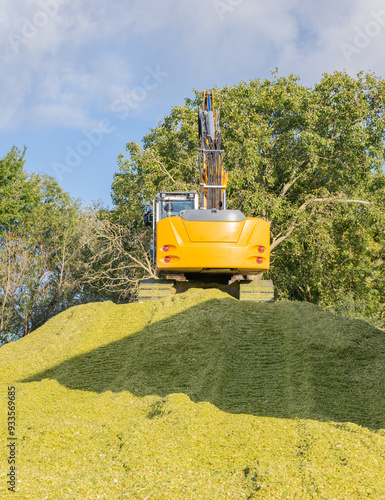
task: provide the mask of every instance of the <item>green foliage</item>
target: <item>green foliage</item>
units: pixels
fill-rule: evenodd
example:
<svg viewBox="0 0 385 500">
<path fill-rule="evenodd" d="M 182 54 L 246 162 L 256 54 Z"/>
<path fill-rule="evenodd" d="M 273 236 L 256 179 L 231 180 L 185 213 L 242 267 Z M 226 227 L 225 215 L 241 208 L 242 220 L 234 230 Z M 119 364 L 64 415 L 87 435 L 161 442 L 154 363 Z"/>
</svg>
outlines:
<svg viewBox="0 0 385 500">
<path fill-rule="evenodd" d="M 25 161 L 24 156 L 26 151 L 20 152 L 16 147 L 12 147 L 8 154 L 2 159 L 0 159 L 0 230 L 8 229 L 19 226 L 26 220 L 39 202 L 39 197 L 36 191 L 36 181 L 35 177 L 29 178 L 23 169 Z"/>
<path fill-rule="evenodd" d="M 301 85 L 298 77 L 279 77 L 275 74 L 269 79 L 246 82 L 215 90 L 215 105 L 221 114 L 222 145 L 225 151 L 224 163 L 229 175 L 228 208 L 239 209 L 248 216 L 259 216 L 271 221 L 273 260 L 269 276 L 277 283 L 278 297 L 311 301 L 328 306 L 348 293 L 366 302 L 375 301 L 377 309 L 385 300 L 384 263 L 385 233 L 385 176 L 383 170 L 385 155 L 384 143 L 385 127 L 385 81 L 373 74 L 358 74 L 355 79 L 342 71 L 326 75 L 312 88 Z M 112 188 L 115 207 L 111 214 L 114 221 L 131 225 L 141 232 L 143 212 L 159 190 L 184 190 L 197 189 L 198 170 L 196 161 L 199 147 L 197 120 L 197 109 L 201 100 L 201 93 L 197 92 L 194 100 L 187 99 L 185 105 L 173 108 L 170 114 L 143 138 L 143 148 L 131 141 L 127 145 L 128 157 L 119 156 L 120 171 L 116 174 Z"/>
</svg>

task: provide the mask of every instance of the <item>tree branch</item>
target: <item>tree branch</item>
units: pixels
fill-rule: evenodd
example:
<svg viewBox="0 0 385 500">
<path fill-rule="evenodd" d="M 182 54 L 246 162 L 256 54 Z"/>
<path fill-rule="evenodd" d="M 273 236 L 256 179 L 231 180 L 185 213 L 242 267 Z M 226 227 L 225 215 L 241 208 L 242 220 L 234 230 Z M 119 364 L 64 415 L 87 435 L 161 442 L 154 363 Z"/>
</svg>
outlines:
<svg viewBox="0 0 385 500">
<path fill-rule="evenodd" d="M 279 199 L 283 199 L 287 192 L 298 179 L 299 179 L 300 175 L 295 176 L 292 180 L 285 184 L 281 192 L 278 197 Z"/>
<path fill-rule="evenodd" d="M 274 239 L 270 247 L 271 252 L 273 250 L 280 244 L 289 237 L 290 237 L 294 230 L 301 225 L 298 221 L 299 216 L 303 213 L 310 204 L 315 203 L 329 203 L 331 202 L 346 203 L 372 204 L 372 202 L 363 200 L 353 199 L 346 199 L 338 197 L 332 197 L 330 198 L 312 198 L 303 203 L 299 208 L 286 233 L 283 235 Z M 309 217 L 311 217 L 311 213 Z"/>
</svg>

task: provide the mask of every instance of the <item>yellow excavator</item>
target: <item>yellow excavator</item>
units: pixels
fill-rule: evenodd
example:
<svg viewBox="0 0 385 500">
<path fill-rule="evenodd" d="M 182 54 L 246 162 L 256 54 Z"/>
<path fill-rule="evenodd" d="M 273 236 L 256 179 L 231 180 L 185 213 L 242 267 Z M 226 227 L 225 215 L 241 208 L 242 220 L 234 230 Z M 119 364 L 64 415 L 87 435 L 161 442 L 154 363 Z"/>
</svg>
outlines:
<svg viewBox="0 0 385 500">
<path fill-rule="evenodd" d="M 222 165 L 221 135 L 219 125 L 219 111 L 214 109 L 214 91 L 203 91 L 203 108 L 199 108 L 198 119 L 201 146 L 199 154 L 199 174 L 200 190 L 199 195 L 194 192 L 159 192 L 153 203 L 153 210 L 145 214 L 145 225 L 152 225 L 153 235 L 150 251 L 152 261 L 155 265 L 156 279 L 145 279 L 141 281 L 138 291 L 138 301 L 153 300 L 184 291 L 190 287 L 219 288 L 241 300 L 249 300 L 259 302 L 274 302 L 274 289 L 272 281 L 261 279 L 263 272 L 270 268 L 270 223 L 260 218 L 247 218 L 238 210 L 226 210 L 226 191 L 228 176 Z"/>
</svg>

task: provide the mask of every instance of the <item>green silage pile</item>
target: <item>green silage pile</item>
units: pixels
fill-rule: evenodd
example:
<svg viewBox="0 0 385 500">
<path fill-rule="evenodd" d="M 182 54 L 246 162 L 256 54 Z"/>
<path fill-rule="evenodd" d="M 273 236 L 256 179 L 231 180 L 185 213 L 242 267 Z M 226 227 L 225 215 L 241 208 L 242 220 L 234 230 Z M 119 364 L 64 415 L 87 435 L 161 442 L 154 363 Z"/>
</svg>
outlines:
<svg viewBox="0 0 385 500">
<path fill-rule="evenodd" d="M 204 499 L 344 499 L 385 498 L 385 334 L 364 322 L 336 317 L 308 303 L 281 302 L 272 304 L 257 304 L 240 302 L 217 290 L 192 290 L 158 302 L 117 306 L 109 302 L 78 306 L 58 315 L 24 339 L 0 348 L 0 378 L 5 419 L 7 386 L 16 385 L 17 429 L 17 491 L 13 498 L 52 499 Z M 7 469 L 6 431 L 3 423 L 0 430 L 2 445 L 0 497 L 8 497 L 5 480 Z"/>
</svg>

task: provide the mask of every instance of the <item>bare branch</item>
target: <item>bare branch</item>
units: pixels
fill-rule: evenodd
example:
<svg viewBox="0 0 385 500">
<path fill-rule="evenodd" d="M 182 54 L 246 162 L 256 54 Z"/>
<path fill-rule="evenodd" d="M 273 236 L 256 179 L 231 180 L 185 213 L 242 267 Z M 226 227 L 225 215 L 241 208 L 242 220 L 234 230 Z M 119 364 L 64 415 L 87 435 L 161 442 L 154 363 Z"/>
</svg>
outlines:
<svg viewBox="0 0 385 500">
<path fill-rule="evenodd" d="M 97 285 L 99 289 L 118 294 L 122 297 L 126 298 L 135 291 L 142 277 L 155 277 L 154 271 L 147 248 L 147 233 L 132 232 L 127 228 L 113 223 L 107 220 L 95 220 L 91 224 L 91 229 L 96 239 L 91 238 L 92 244 L 89 268 L 84 278 L 87 284 Z M 88 244 L 87 239 L 84 244 Z"/>
</svg>

